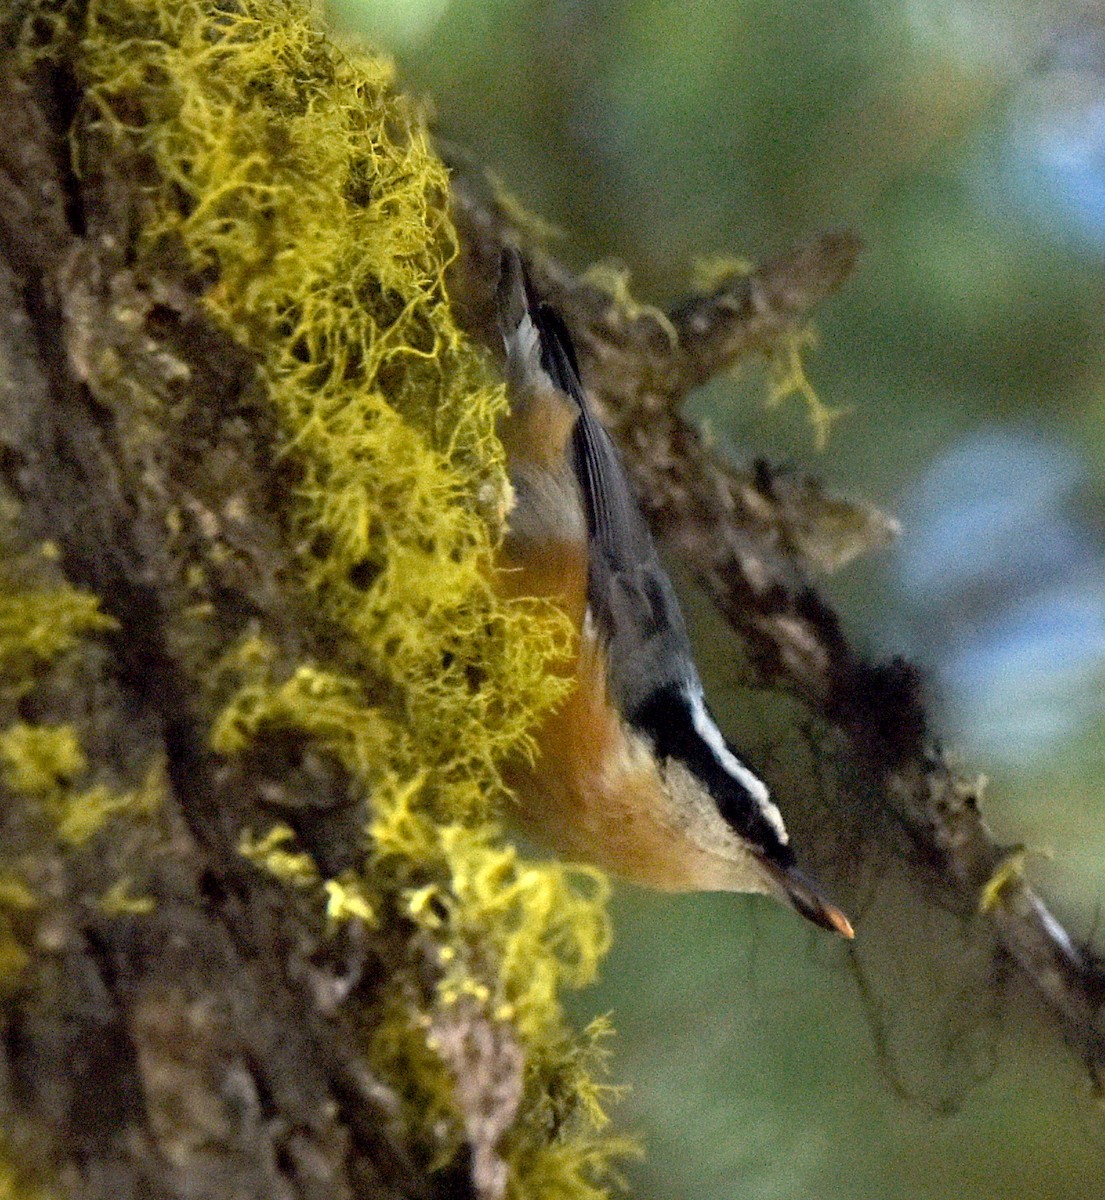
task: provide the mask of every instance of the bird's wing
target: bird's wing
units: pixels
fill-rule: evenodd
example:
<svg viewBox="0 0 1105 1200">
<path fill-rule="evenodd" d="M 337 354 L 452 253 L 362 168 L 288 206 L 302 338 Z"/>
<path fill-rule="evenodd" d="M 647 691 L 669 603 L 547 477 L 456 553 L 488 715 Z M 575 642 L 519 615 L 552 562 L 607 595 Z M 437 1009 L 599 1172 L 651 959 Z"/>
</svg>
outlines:
<svg viewBox="0 0 1105 1200">
<path fill-rule="evenodd" d="M 660 688 L 698 685 L 698 678 L 682 613 L 611 438 L 595 416 L 583 390 L 571 338 L 558 314 L 545 304 L 530 307 L 530 316 L 538 332 L 541 366 L 556 387 L 572 399 L 580 412 L 571 437 L 573 466 L 583 499 L 589 538 L 588 603 L 595 630 L 608 658 L 610 684 L 617 707 L 631 719 Z"/>
</svg>

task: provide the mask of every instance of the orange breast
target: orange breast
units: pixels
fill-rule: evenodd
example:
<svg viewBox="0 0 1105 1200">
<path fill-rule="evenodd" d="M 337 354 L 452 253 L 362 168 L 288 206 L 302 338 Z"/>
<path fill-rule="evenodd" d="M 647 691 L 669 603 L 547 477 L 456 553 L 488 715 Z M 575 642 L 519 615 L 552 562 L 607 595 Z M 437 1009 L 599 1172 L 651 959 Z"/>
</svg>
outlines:
<svg viewBox="0 0 1105 1200">
<path fill-rule="evenodd" d="M 507 765 L 506 780 L 519 799 L 519 822 L 529 834 L 564 857 L 589 862 L 631 881 L 662 890 L 687 891 L 715 887 L 720 863 L 686 835 L 684 818 L 665 789 L 656 761 L 642 740 L 634 737 L 608 702 L 605 661 L 600 649 L 582 638 L 579 651 L 566 671 L 574 675 L 574 687 L 561 705 L 546 718 L 536 733 L 537 755 L 532 763 L 519 759 Z"/>
<path fill-rule="evenodd" d="M 538 750 L 534 763 L 519 759 L 508 764 L 504 775 L 520 801 L 519 822 L 526 831 L 565 857 L 590 862 L 640 883 L 667 890 L 700 890 L 717 870 L 717 862 L 686 836 L 684 819 L 665 788 L 656 763 L 643 742 L 631 734 L 609 701 L 605 655 L 583 632 L 587 601 L 588 555 L 586 527 L 574 478 L 564 459 L 571 422 L 565 424 L 564 405 L 553 397 L 534 395 L 508 422 L 504 434 L 513 472 L 518 469 L 518 502 L 496 571 L 497 588 L 506 597 L 547 597 L 567 611 L 578 638 L 574 655 L 559 668 L 574 684 L 563 703 L 546 717 L 535 734 Z M 522 505 L 539 502 L 546 507 L 540 512 L 526 511 Z M 524 472 L 527 486 L 519 485 Z"/>
</svg>

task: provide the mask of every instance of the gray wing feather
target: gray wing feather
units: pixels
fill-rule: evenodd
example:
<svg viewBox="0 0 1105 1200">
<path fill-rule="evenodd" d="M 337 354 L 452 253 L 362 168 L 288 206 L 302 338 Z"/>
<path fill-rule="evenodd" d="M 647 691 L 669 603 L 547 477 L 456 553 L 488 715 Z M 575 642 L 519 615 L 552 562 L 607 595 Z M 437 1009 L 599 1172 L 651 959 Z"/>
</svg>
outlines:
<svg viewBox="0 0 1105 1200">
<path fill-rule="evenodd" d="M 659 559 L 653 540 L 631 491 L 615 447 L 593 414 L 585 407 L 576 428 L 577 472 L 588 506 L 588 521 L 593 521 L 588 598 L 598 634 L 608 653 L 610 684 L 620 710 L 630 717 L 658 690 L 671 685 L 694 687 L 698 680 L 685 623 L 670 580 Z"/>
<path fill-rule="evenodd" d="M 588 586 L 588 602 L 595 629 L 608 657 L 609 682 L 617 708 L 631 718 L 657 690 L 672 685 L 700 688 L 684 620 L 670 580 L 663 568 L 613 442 L 592 411 L 582 387 L 570 337 L 556 311 L 529 298 L 528 315 L 538 332 L 541 366 L 556 387 L 573 399 L 580 413 L 572 434 L 573 467 L 581 490 L 588 526 L 590 551 Z"/>
</svg>

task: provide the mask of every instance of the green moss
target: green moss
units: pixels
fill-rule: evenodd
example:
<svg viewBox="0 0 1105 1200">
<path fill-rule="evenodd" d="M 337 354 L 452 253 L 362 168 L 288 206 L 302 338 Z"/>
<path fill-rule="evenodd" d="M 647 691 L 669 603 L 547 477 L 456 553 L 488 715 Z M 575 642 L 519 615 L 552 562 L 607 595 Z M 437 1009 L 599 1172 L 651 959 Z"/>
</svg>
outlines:
<svg viewBox="0 0 1105 1200">
<path fill-rule="evenodd" d="M 498 598 L 490 581 L 508 493 L 495 423 L 505 404 L 502 384 L 455 324 L 443 280 L 457 248 L 447 213 L 447 179 L 417 111 L 392 89 L 392 67 L 378 56 L 341 51 L 320 32 L 308 8 L 291 0 L 101 0 L 89 7 L 80 45 L 88 95 L 109 138 L 151 163 L 140 257 L 154 270 L 185 260 L 214 318 L 255 354 L 298 482 L 286 515 L 299 556 L 287 585 L 307 596 L 333 647 L 326 660 L 289 665 L 259 638 L 245 639 L 216 674 L 237 683 L 211 730 L 214 748 L 229 756 L 287 732 L 334 757 L 371 802 L 370 860 L 362 876 L 324 881 L 283 830 L 242 840 L 244 853 L 340 919 L 401 912 L 419 947 L 364 1019 L 369 1057 L 406 1099 L 410 1135 L 440 1166 L 465 1139 L 462 1089 L 431 1033 L 464 1016 L 518 1040 L 524 1056 L 521 1104 L 495 1149 L 509 1165 L 511 1195 L 594 1196 L 622 1143 L 599 1132 L 601 1100 L 593 1038 L 572 1035 L 561 1012 L 560 991 L 590 980 L 609 939 L 604 880 L 592 871 L 527 863 L 501 844 L 491 816 L 506 795 L 499 768 L 506 755 L 528 752 L 531 731 L 565 686 L 550 668 L 571 642 L 567 620 L 548 605 Z M 437 984 L 426 994 L 422 980 L 427 955 L 436 963 Z"/>
</svg>

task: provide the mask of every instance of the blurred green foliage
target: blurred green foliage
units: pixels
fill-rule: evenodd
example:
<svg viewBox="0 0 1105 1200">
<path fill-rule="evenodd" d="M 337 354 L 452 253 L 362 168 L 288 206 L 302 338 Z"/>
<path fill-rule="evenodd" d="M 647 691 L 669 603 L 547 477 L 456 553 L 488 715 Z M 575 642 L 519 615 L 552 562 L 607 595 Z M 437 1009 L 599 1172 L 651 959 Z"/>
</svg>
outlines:
<svg viewBox="0 0 1105 1200">
<path fill-rule="evenodd" d="M 814 0 L 790 4 L 748 0 L 330 0 L 332 19 L 395 54 L 408 87 L 434 105 L 438 131 L 564 232 L 556 251 L 577 266 L 608 256 L 628 264 L 640 299 L 670 303 L 689 288 L 694 259 L 723 252 L 761 259 L 824 227 L 850 226 L 868 243 L 858 276 L 818 315 L 823 347 L 807 365 L 824 401 L 854 408 L 818 457 L 799 404 L 764 412 L 764 384 L 754 368 L 706 387 L 691 409 L 734 458 L 785 461 L 898 512 L 906 523 L 900 548 L 826 583 L 858 641 L 875 653 L 905 650 L 929 670 L 946 740 L 993 777 L 986 811 L 1001 836 L 1055 852 L 1029 868 L 1076 936 L 1090 936 L 1105 882 L 1105 525 L 1105 355 L 1105 15 L 1058 0 Z M 633 1182 L 636 1195 L 700 1200 L 1038 1198 L 1105 1195 L 1105 1115 L 1052 1027 L 974 946 L 968 928 L 919 899 L 904 867 L 861 886 L 856 958 L 760 901 L 619 894 L 615 949 L 581 1016 L 611 1007 L 619 1033 L 615 1073 L 634 1084 L 621 1116 L 651 1147 Z M 798 715 L 750 694 L 710 613 L 696 611 L 701 643 L 724 647 L 704 668 L 716 707 L 734 732 L 745 724 L 787 811 Z"/>
</svg>

